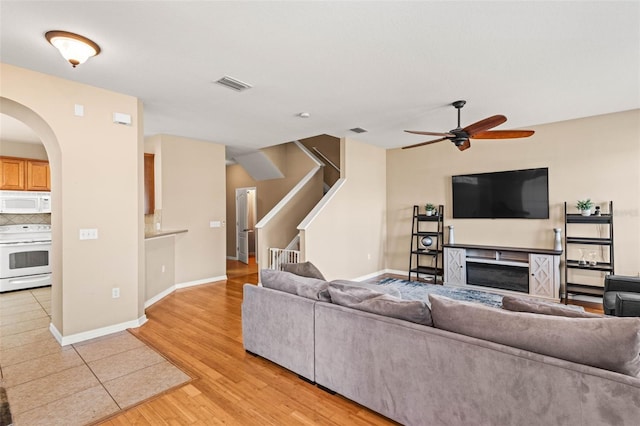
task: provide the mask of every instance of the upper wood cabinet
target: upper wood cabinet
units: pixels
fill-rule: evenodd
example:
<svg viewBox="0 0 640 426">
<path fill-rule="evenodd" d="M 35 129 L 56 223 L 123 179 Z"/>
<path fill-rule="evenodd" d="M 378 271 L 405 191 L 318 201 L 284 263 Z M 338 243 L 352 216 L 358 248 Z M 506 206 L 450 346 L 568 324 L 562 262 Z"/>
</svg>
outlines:
<svg viewBox="0 0 640 426">
<path fill-rule="evenodd" d="M 22 159 L 4 157 L 0 157 L 1 180 L 0 185 L 0 189 L 5 190 L 25 190 L 25 161 Z"/>
<path fill-rule="evenodd" d="M 27 190 L 40 191 L 50 191 L 50 174 L 49 163 L 45 161 L 26 160 L 27 171 L 26 188 Z"/>
<path fill-rule="evenodd" d="M 144 156 L 144 215 L 153 214 L 155 210 L 155 194 L 154 167 L 154 154 L 145 153 Z"/>
<path fill-rule="evenodd" d="M 50 172 L 48 161 L 21 158 L 7 157 L 0 157 L 0 190 L 17 190 L 40 191 L 50 191 Z"/>
</svg>

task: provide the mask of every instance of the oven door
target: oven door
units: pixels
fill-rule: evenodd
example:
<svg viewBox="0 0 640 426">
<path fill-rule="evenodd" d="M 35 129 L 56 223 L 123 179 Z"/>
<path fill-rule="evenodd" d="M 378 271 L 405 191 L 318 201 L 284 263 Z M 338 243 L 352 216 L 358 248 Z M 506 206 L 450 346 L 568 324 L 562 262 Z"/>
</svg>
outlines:
<svg viewBox="0 0 640 426">
<path fill-rule="evenodd" d="M 0 279 L 46 274 L 51 273 L 50 255 L 51 249 L 51 242 L 30 242 L 28 243 L 4 243 L 0 244 Z"/>
</svg>

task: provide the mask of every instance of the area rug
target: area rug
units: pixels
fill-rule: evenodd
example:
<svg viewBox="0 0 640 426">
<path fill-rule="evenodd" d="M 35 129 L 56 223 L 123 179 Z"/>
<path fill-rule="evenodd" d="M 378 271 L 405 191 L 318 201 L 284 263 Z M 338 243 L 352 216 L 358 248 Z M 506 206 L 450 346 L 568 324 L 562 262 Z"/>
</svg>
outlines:
<svg viewBox="0 0 640 426">
<path fill-rule="evenodd" d="M 4 387 L 0 387 L 0 426 L 9 426 L 13 424 L 7 396 Z"/>
<path fill-rule="evenodd" d="M 469 289 L 463 289 L 419 282 L 389 278 L 385 278 L 376 284 L 388 288 L 394 288 L 400 292 L 402 299 L 411 300 L 421 300 L 429 304 L 428 295 L 433 294 L 442 296 L 457 300 L 481 303 L 488 306 L 500 308 L 502 305 L 502 296 L 497 294 Z"/>
</svg>

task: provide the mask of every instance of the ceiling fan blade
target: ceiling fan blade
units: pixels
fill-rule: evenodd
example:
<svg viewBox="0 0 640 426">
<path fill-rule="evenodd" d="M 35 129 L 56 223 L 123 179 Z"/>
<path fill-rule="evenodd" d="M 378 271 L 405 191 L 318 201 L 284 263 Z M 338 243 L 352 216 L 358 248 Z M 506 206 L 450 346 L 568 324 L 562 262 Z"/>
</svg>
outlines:
<svg viewBox="0 0 640 426">
<path fill-rule="evenodd" d="M 490 130 L 473 134 L 471 137 L 475 139 L 500 139 L 521 138 L 528 137 L 534 134 L 535 132 L 531 130 Z"/>
<path fill-rule="evenodd" d="M 453 137 L 454 135 L 450 133 L 433 132 L 423 131 L 417 131 L 405 130 L 405 132 L 415 134 L 433 136 L 449 137 Z"/>
<path fill-rule="evenodd" d="M 468 139 L 461 145 L 457 146 L 457 148 L 461 151 L 463 151 L 471 147 L 470 141 Z"/>
<path fill-rule="evenodd" d="M 495 115 L 479 121 L 468 126 L 463 129 L 471 138 L 477 133 L 483 132 L 499 125 L 507 121 L 506 117 L 502 115 Z"/>
<path fill-rule="evenodd" d="M 406 149 L 418 147 L 446 140 L 448 139 L 447 137 L 443 137 L 443 138 L 438 139 L 424 142 L 408 146 L 401 147 L 403 148 L 401 149 Z"/>
</svg>

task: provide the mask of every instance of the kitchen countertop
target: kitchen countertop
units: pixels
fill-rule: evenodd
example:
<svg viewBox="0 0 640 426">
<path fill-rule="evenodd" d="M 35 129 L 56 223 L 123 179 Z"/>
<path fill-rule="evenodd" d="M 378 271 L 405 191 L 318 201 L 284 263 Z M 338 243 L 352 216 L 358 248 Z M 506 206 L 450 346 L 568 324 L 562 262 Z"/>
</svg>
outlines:
<svg viewBox="0 0 640 426">
<path fill-rule="evenodd" d="M 148 232 L 145 232 L 145 239 L 149 239 L 162 237 L 174 235 L 188 232 L 188 230 L 186 229 L 172 230 L 163 229 L 161 230 L 156 230 Z"/>
</svg>

